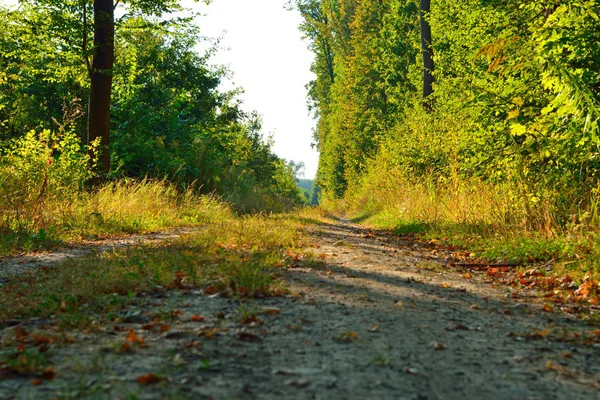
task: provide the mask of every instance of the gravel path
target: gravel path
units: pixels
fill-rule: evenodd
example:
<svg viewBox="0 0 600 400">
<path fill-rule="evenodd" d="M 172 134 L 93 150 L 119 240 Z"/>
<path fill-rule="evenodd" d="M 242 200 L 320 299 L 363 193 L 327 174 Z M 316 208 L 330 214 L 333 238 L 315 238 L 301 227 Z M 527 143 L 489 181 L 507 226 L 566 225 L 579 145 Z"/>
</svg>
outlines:
<svg viewBox="0 0 600 400">
<path fill-rule="evenodd" d="M 160 292 L 139 299 L 119 324 L 102 328 L 99 333 L 74 333 L 74 344 L 52 350 L 57 377 L 36 386 L 26 379 L 0 380 L 0 398 L 37 399 L 56 398 L 227 399 L 600 399 L 600 348 L 596 345 L 550 339 L 545 330 L 573 332 L 595 329 L 567 315 L 543 312 L 540 303 L 505 297 L 505 289 L 491 287 L 482 273 L 466 281 L 462 272 L 443 267 L 444 251 L 392 235 L 341 223 L 310 228 L 314 247 L 306 249 L 324 261 L 319 264 L 304 260 L 302 256 L 286 274 L 292 296 L 256 300 L 250 304 L 195 292 Z M 158 312 L 168 313 L 174 319 L 168 327 L 152 326 L 149 315 Z"/>
</svg>

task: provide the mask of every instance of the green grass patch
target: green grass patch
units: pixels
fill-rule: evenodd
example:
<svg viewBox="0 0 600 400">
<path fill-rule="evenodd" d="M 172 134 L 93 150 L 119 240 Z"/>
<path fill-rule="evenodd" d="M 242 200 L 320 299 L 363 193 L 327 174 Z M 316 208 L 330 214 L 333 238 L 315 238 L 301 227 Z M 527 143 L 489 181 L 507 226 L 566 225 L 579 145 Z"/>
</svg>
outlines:
<svg viewBox="0 0 600 400">
<path fill-rule="evenodd" d="M 210 223 L 198 232 L 167 243 L 135 247 L 124 250 L 66 262 L 48 269 L 11 280 L 0 292 L 0 301 L 3 305 L 0 315 L 0 321 L 15 318 L 42 317 L 50 319 L 51 323 L 67 328 L 91 326 L 95 322 L 117 317 L 121 309 L 140 294 L 156 290 L 204 288 L 206 292 L 222 292 L 239 297 L 266 296 L 283 292 L 283 286 L 278 278 L 279 268 L 286 265 L 286 253 L 303 242 L 295 222 L 285 217 L 245 216 Z"/>
</svg>

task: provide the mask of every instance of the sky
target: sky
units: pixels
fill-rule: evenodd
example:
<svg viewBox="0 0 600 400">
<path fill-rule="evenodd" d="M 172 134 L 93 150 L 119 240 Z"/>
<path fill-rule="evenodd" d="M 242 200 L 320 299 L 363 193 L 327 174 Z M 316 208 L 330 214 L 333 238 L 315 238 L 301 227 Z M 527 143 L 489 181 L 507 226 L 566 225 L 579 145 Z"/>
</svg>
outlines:
<svg viewBox="0 0 600 400">
<path fill-rule="evenodd" d="M 314 178 L 318 162 L 318 153 L 311 148 L 312 132 L 315 122 L 307 110 L 305 85 L 315 78 L 310 69 L 313 58 L 298 30 L 301 19 L 299 12 L 286 10 L 284 6 L 287 0 L 213 0 L 210 5 L 190 0 L 183 0 L 184 5 L 203 15 L 197 19 L 202 35 L 212 37 L 224 37 L 220 44 L 221 50 L 212 58 L 212 63 L 227 65 L 233 74 L 232 82 L 224 83 L 222 89 L 227 90 L 237 86 L 243 88 L 244 92 L 240 97 L 243 101 L 242 108 L 246 111 L 256 111 L 263 116 L 263 134 L 272 136 L 274 140 L 273 150 L 279 156 L 287 160 L 302 161 L 305 165 L 305 178 Z M 0 0 L 4 4 L 14 4 L 17 0 Z"/>
<path fill-rule="evenodd" d="M 313 178 L 316 172 L 319 154 L 311 148 L 312 132 L 315 122 L 307 110 L 305 85 L 315 78 L 310 69 L 313 57 L 297 28 L 301 22 L 301 15 L 296 11 L 289 11 L 284 8 L 285 0 L 214 0 L 209 6 L 186 0 L 186 5 L 203 14 L 198 20 L 202 35 L 216 37 L 224 35 L 220 47 L 224 48 L 212 59 L 214 63 L 228 65 L 234 74 L 233 81 L 235 85 L 243 88 L 245 92 L 241 97 L 244 102 L 243 108 L 247 111 L 257 110 L 263 117 L 263 133 L 273 135 L 275 153 L 284 159 L 305 162 L 305 178 Z M 223 88 L 232 88 L 226 84 Z"/>
</svg>

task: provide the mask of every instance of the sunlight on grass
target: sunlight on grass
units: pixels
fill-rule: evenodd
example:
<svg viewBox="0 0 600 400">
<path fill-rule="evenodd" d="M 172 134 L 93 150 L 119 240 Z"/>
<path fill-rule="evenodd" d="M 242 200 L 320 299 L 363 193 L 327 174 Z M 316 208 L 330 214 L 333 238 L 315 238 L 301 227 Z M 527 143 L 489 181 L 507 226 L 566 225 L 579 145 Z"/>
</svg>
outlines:
<svg viewBox="0 0 600 400">
<path fill-rule="evenodd" d="M 23 250 L 28 251 L 55 247 L 63 241 L 122 234 L 140 233 L 174 227 L 199 225 L 232 217 L 232 212 L 228 205 L 210 196 L 198 196 L 190 190 L 182 192 L 164 180 L 152 180 L 146 179 L 141 181 L 121 180 L 109 183 L 91 192 L 82 191 L 68 201 L 60 197 L 53 196 L 45 200 L 35 216 L 28 216 L 20 214 L 7 205 L 0 207 L 0 212 L 13 215 L 12 219 L 19 218 L 32 220 L 22 221 L 17 225 L 0 224 L 0 255 L 12 255 Z M 17 226 L 28 226 L 29 228 L 19 230 Z M 8 221 L 8 215 L 2 219 Z"/>
<path fill-rule="evenodd" d="M 0 321 L 12 318 L 39 316 L 56 318 L 58 325 L 79 327 L 89 325 L 95 320 L 126 304 L 139 293 L 170 289 L 188 290 L 201 287 L 209 294 L 220 292 L 226 295 L 244 297 L 265 296 L 283 293 L 285 289 L 278 278 L 278 269 L 286 266 L 286 254 L 290 249 L 305 244 L 293 219 L 282 216 L 275 218 L 260 216 L 233 217 L 209 223 L 206 227 L 197 232 L 166 243 L 142 246 L 67 262 L 11 281 L 0 292 L 0 301 L 4 306 L 0 312 Z"/>
</svg>

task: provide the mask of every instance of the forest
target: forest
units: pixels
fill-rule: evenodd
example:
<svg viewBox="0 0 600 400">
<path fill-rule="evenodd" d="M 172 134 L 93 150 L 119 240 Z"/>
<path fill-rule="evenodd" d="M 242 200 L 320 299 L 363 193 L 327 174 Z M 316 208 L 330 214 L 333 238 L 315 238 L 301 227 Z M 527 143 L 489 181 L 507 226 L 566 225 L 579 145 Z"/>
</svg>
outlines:
<svg viewBox="0 0 600 400">
<path fill-rule="evenodd" d="M 312 54 L 313 81 L 306 82 L 308 111 L 314 118 L 313 142 L 320 155 L 316 179 L 303 179 L 304 162 L 283 159 L 274 152 L 274 140 L 263 133 L 260 111 L 245 112 L 241 88 L 225 90 L 233 72 L 213 61 L 221 40 L 204 36 L 196 5 L 223 2 L 233 14 L 237 2 L 266 0 L 25 0 L 0 5 L 0 398 L 13 399 L 557 399 L 597 399 L 600 386 L 600 6 L 596 0 L 268 0 L 281 13 L 283 6 L 299 20 L 298 33 Z M 261 28 L 271 28 L 268 14 L 256 19 Z"/>
<path fill-rule="evenodd" d="M 595 1 L 522 1 L 518 0 L 414 1 L 300 0 L 294 3 L 305 19 L 301 29 L 316 57 L 312 68 L 317 78 L 310 83 L 309 104 L 319 122 L 314 137 L 321 154 L 317 182 L 322 189 L 324 205 L 334 208 L 348 209 L 381 226 L 425 231 L 440 236 L 482 235 L 491 240 L 499 236 L 523 239 L 503 246 L 517 258 L 525 256 L 514 249 L 531 239 L 534 246 L 548 249 L 529 249 L 531 257 L 575 256 L 574 247 L 596 248 L 596 234 L 600 225 L 598 210 L 600 167 L 599 159 L 600 83 L 600 5 Z"/>
<path fill-rule="evenodd" d="M 121 2 L 55 1 L 21 2 L 18 9 L 0 8 L 0 207 L 0 230 L 14 233 L 24 240 L 41 230 L 44 236 L 80 226 L 85 213 L 102 213 L 100 201 L 88 198 L 90 184 L 104 182 L 108 185 L 137 185 L 140 190 L 189 192 L 219 196 L 239 210 L 254 211 L 282 211 L 302 202 L 295 184 L 292 166 L 271 152 L 272 143 L 262 135 L 260 114 L 242 112 L 237 91 L 221 92 L 218 85 L 229 76 L 225 68 L 211 63 L 210 59 L 218 45 L 217 39 L 203 38 L 191 15 L 183 17 L 178 1 L 127 1 L 116 15 L 113 7 Z M 205 43 L 205 54 L 197 52 L 198 43 Z M 113 50 L 104 52 L 108 45 Z"/>
</svg>

